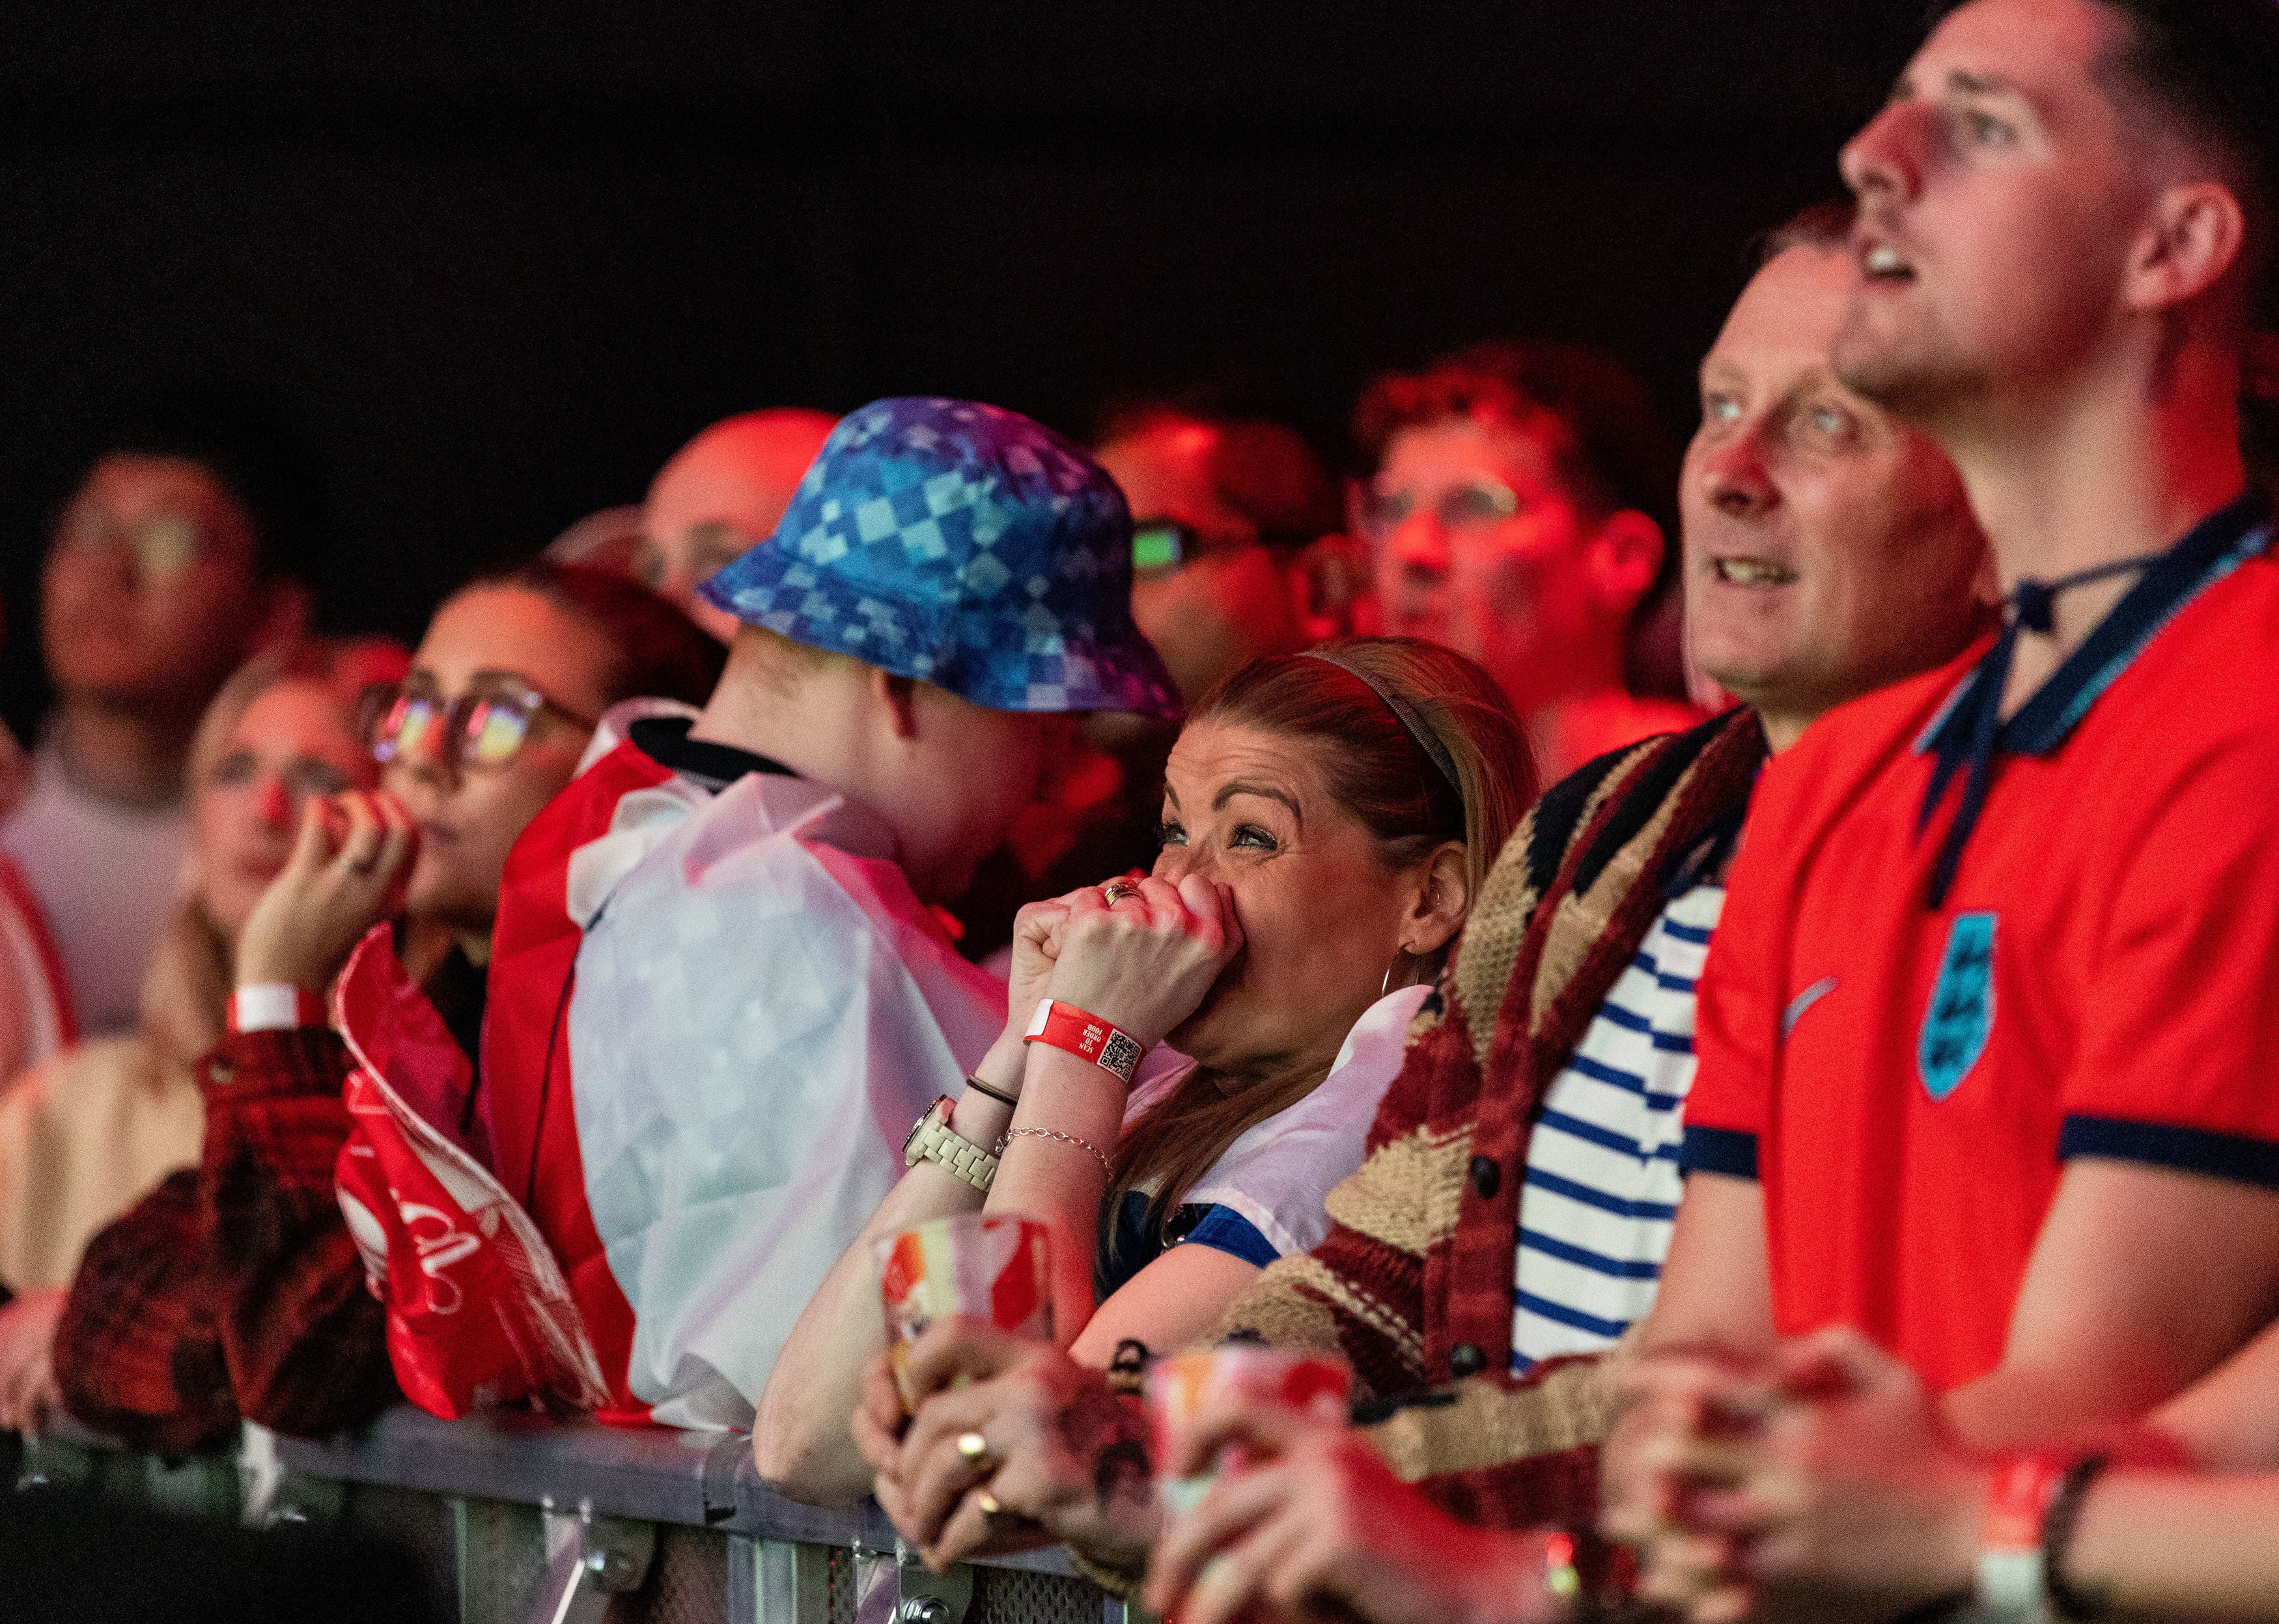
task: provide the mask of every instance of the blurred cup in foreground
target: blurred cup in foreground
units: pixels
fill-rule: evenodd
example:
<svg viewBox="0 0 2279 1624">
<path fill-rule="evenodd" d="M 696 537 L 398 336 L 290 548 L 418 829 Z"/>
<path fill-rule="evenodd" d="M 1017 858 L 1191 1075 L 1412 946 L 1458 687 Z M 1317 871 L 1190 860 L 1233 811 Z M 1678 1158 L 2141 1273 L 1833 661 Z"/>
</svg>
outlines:
<svg viewBox="0 0 2279 1624">
<path fill-rule="evenodd" d="M 1206 1409 L 1231 1393 L 1248 1404 L 1303 1412 L 1323 1395 L 1333 1396 L 1342 1406 L 1349 1400 L 1353 1372 L 1346 1360 L 1337 1355 L 1233 1341 L 1211 1350 L 1166 1356 L 1149 1366 L 1145 1393 L 1155 1460 L 1168 1461 L 1176 1436 Z M 1177 1515 L 1194 1507 L 1220 1471 L 1240 1471 L 1247 1452 L 1237 1444 L 1221 1449 L 1215 1469 L 1182 1479 L 1159 1475 L 1158 1492 L 1167 1510 Z"/>
<path fill-rule="evenodd" d="M 898 1387 L 909 1346 L 938 1319 L 960 1314 L 985 1321 L 1005 1331 L 1049 1343 L 1053 1337 L 1049 1230 L 1043 1222 L 1017 1215 L 963 1214 L 928 1222 L 877 1242 L 884 1313 Z"/>
</svg>

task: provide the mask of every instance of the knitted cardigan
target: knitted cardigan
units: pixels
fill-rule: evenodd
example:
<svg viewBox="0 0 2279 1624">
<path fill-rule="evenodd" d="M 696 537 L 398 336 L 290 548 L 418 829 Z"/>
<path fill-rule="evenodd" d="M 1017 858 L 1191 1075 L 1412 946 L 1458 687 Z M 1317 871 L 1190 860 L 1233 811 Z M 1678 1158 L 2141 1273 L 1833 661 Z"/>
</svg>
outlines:
<svg viewBox="0 0 2279 1624">
<path fill-rule="evenodd" d="M 1767 747 L 1754 714 L 1744 709 L 1593 761 L 1546 793 L 1498 857 L 1442 984 L 1442 996 L 1426 1005 L 1402 1070 L 1383 1100 L 1369 1137 L 1365 1163 L 1328 1198 L 1332 1232 L 1312 1252 L 1277 1260 L 1229 1313 L 1220 1334 L 1251 1334 L 1272 1344 L 1338 1350 L 1352 1361 L 1364 1398 L 1405 1400 L 1372 1433 L 1395 1470 L 1462 1519 L 1495 1527 L 1589 1526 L 1597 1513 L 1597 1449 L 1612 1421 L 1598 1358 L 1547 1360 L 1522 1379 L 1510 1376 L 1518 1209 L 1529 1137 L 1544 1097 L 1665 905 L 1665 886 L 1710 832 L 1745 806 Z"/>
</svg>

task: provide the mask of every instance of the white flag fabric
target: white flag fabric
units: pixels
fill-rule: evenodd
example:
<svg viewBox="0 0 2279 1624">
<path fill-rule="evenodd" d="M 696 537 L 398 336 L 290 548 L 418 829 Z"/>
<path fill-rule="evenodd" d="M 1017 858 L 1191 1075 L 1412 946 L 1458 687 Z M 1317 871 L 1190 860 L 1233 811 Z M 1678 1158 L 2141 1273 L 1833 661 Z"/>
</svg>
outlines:
<svg viewBox="0 0 2279 1624">
<path fill-rule="evenodd" d="M 570 862 L 567 906 L 583 935 L 567 1022 L 577 1135 L 591 1213 L 610 1272 L 635 1314 L 627 1386 L 661 1423 L 687 1427 L 747 1428 L 775 1356 L 812 1292 L 904 1170 L 900 1150 L 913 1122 L 939 1094 L 955 1094 L 1005 1023 L 1005 985 L 962 959 L 894 865 L 891 830 L 871 812 L 836 793 L 786 775 L 753 771 L 716 793 L 683 775 L 622 797 L 606 835 L 580 847 Z"/>
</svg>

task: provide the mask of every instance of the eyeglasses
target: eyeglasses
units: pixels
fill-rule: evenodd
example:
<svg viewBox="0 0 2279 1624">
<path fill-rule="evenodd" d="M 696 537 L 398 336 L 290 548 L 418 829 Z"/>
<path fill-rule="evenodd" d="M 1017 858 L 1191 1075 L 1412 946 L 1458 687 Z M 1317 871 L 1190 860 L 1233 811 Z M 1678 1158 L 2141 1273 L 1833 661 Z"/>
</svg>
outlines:
<svg viewBox="0 0 2279 1624">
<path fill-rule="evenodd" d="M 1500 481 L 1479 479 L 1448 487 L 1429 501 L 1415 490 L 1370 491 L 1363 500 L 1362 525 L 1373 539 L 1384 539 L 1423 507 L 1430 506 L 1442 528 L 1452 532 L 1484 529 L 1515 516 L 1522 507 L 1517 494 Z"/>
<path fill-rule="evenodd" d="M 143 582 L 172 582 L 188 572 L 206 550 L 208 539 L 202 525 L 188 515 L 161 512 L 131 522 L 119 522 L 95 508 L 81 508 L 67 517 L 58 539 L 66 546 L 86 554 L 111 546 L 122 546 L 131 560 L 136 574 Z"/>
<path fill-rule="evenodd" d="M 1174 521 L 1163 520 L 1138 523 L 1133 530 L 1132 564 L 1136 575 L 1156 575 L 1171 573 L 1200 555 L 1201 549 L 1199 537 L 1190 527 Z"/>
<path fill-rule="evenodd" d="M 1314 537 L 1262 529 L 1253 534 L 1210 536 L 1186 524 L 1173 519 L 1147 519 L 1135 522 L 1132 548 L 1133 569 L 1136 576 L 1161 578 L 1208 557 L 1230 555 L 1255 546 L 1292 553 L 1311 541 Z"/>
<path fill-rule="evenodd" d="M 428 684 L 377 685 L 364 693 L 360 708 L 364 735 L 376 761 L 386 763 L 419 751 L 440 726 L 442 753 L 456 771 L 472 766 L 502 766 L 521 751 L 540 713 L 547 711 L 582 731 L 592 732 L 597 723 L 559 704 L 519 678 L 495 673 L 478 675 L 467 692 L 448 701 Z"/>
</svg>

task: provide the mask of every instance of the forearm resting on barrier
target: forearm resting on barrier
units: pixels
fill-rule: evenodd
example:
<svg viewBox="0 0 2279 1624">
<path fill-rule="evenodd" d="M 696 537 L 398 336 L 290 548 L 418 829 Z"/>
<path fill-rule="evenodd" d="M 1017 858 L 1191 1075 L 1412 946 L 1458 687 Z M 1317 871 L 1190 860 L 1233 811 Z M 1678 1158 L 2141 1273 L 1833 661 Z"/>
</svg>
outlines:
<svg viewBox="0 0 2279 1624">
<path fill-rule="evenodd" d="M 1517 1388 L 1485 1376 L 1469 1378 L 1400 1407 L 1363 1429 L 1370 1443 L 1396 1475 L 1407 1482 L 1518 1466 L 1525 1461 L 1604 1443 L 1616 1412 L 1603 1359 L 1564 1362 L 1531 1385 Z"/>
<path fill-rule="evenodd" d="M 849 1504 L 871 1490 L 872 1474 L 848 1436 L 848 1423 L 861 1399 L 863 1367 L 886 1343 L 875 1246 L 879 1241 L 928 1220 L 980 1210 L 985 1193 L 933 1161 L 921 1161 L 906 1171 L 810 1299 L 775 1362 L 757 1407 L 753 1436 L 756 1465 L 762 1477 L 791 1497 L 821 1505 Z M 1011 1109 L 977 1089 L 967 1088 L 949 1124 L 959 1136 L 986 1147 L 995 1145 L 1011 1122 Z M 1009 1092 L 1019 1085 L 1024 1055 L 1017 1041 L 1001 1038 L 982 1063 L 979 1075 Z"/>
</svg>

